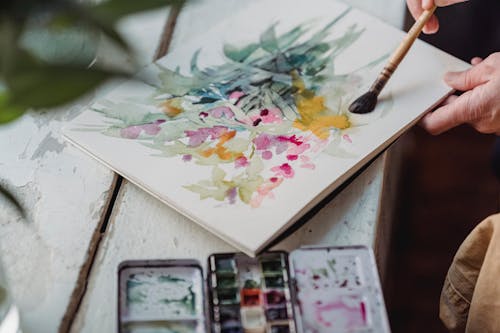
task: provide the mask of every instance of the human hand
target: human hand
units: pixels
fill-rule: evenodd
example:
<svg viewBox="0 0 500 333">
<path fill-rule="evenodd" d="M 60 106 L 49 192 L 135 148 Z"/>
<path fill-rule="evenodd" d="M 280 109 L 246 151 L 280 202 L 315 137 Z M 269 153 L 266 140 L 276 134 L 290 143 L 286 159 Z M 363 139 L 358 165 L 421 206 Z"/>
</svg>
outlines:
<svg viewBox="0 0 500 333">
<path fill-rule="evenodd" d="M 447 6 L 458 3 L 468 1 L 466 0 L 406 0 L 408 8 L 413 17 L 417 20 L 423 11 L 432 8 L 435 3 L 439 7 Z M 432 34 L 437 32 L 439 28 L 439 22 L 436 16 L 434 14 L 429 20 L 424 27 L 423 32 L 427 34 Z"/>
<path fill-rule="evenodd" d="M 478 131 L 482 133 L 495 133 L 500 136 L 500 52 L 495 52 L 485 59 L 475 58 L 471 61 L 473 67 L 465 71 L 459 72 L 449 72 L 445 74 L 444 80 L 451 87 L 464 93 L 459 96 L 450 96 L 438 109 L 425 115 L 420 122 L 423 128 L 433 135 L 439 134 L 461 124 L 468 123 Z"/>
</svg>

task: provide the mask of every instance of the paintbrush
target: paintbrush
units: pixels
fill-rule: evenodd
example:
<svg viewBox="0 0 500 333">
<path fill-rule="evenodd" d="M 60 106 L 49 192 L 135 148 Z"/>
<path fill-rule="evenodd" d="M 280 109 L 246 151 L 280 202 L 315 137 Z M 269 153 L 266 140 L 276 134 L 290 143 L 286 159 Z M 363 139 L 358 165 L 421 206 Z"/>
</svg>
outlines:
<svg viewBox="0 0 500 333">
<path fill-rule="evenodd" d="M 373 111 L 377 103 L 377 99 L 380 93 L 407 53 L 422 30 L 425 25 L 432 16 L 437 6 L 433 6 L 432 8 L 423 12 L 411 28 L 401 43 L 391 56 L 388 62 L 375 81 L 370 88 L 368 92 L 356 99 L 348 108 L 351 113 L 364 114 Z"/>
</svg>

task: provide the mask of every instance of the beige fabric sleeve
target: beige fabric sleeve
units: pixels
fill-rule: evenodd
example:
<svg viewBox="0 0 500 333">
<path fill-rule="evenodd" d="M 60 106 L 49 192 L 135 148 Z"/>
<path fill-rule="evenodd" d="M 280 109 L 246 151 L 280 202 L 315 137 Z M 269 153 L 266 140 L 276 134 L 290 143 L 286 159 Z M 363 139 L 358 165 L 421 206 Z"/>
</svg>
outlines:
<svg viewBox="0 0 500 333">
<path fill-rule="evenodd" d="M 447 274 L 441 296 L 440 307 L 440 318 L 448 329 L 452 332 L 465 332 L 469 333 L 482 332 L 500 332 L 500 213 L 489 217 L 480 223 L 463 242 L 456 254 Z"/>
</svg>

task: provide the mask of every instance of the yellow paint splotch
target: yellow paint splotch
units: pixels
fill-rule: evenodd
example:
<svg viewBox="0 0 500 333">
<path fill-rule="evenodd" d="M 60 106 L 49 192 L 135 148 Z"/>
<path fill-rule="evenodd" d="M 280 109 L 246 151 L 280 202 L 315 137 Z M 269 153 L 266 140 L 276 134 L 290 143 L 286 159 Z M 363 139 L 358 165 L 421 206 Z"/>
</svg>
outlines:
<svg viewBox="0 0 500 333">
<path fill-rule="evenodd" d="M 160 105 L 162 110 L 166 115 L 170 117 L 174 117 L 180 114 L 184 111 L 181 106 L 182 99 L 178 98 L 173 98 L 164 102 Z"/>
<path fill-rule="evenodd" d="M 232 160 L 244 155 L 240 152 L 234 152 L 227 149 L 224 144 L 230 140 L 236 135 L 236 131 L 228 131 L 219 137 L 219 140 L 214 148 L 207 149 L 200 152 L 200 155 L 207 158 L 215 154 L 222 160 Z"/>
<path fill-rule="evenodd" d="M 349 121 L 346 115 L 332 115 L 327 113 L 328 109 L 325 105 L 325 100 L 323 96 L 318 96 L 311 90 L 306 89 L 304 82 L 300 77 L 296 71 L 292 72 L 293 86 L 296 90 L 295 97 L 295 102 L 299 116 L 294 122 L 293 126 L 303 131 L 310 131 L 321 139 L 327 139 L 329 136 L 329 130 L 332 128 L 344 129 L 349 127 L 350 125 Z"/>
</svg>

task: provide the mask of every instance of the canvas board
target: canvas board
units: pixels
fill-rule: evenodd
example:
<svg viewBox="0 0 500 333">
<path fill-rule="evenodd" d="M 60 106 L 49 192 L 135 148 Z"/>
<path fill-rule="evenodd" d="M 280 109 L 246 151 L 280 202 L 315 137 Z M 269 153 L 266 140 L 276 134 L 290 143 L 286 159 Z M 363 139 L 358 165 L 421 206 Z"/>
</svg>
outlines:
<svg viewBox="0 0 500 333">
<path fill-rule="evenodd" d="M 332 0 L 256 0 L 238 15 L 228 14 L 225 20 L 181 46 L 139 74 L 140 79 L 126 82 L 83 112 L 65 127 L 64 134 L 68 140 L 149 193 L 249 255 L 255 255 L 407 129 L 417 122 L 419 118 L 449 94 L 451 89 L 442 82 L 444 71 L 465 69 L 467 64 L 418 40 L 381 95 L 376 110 L 368 115 L 352 115 L 346 110 L 351 101 L 367 90 L 391 52 L 403 38 L 404 33 L 369 15 Z"/>
</svg>

